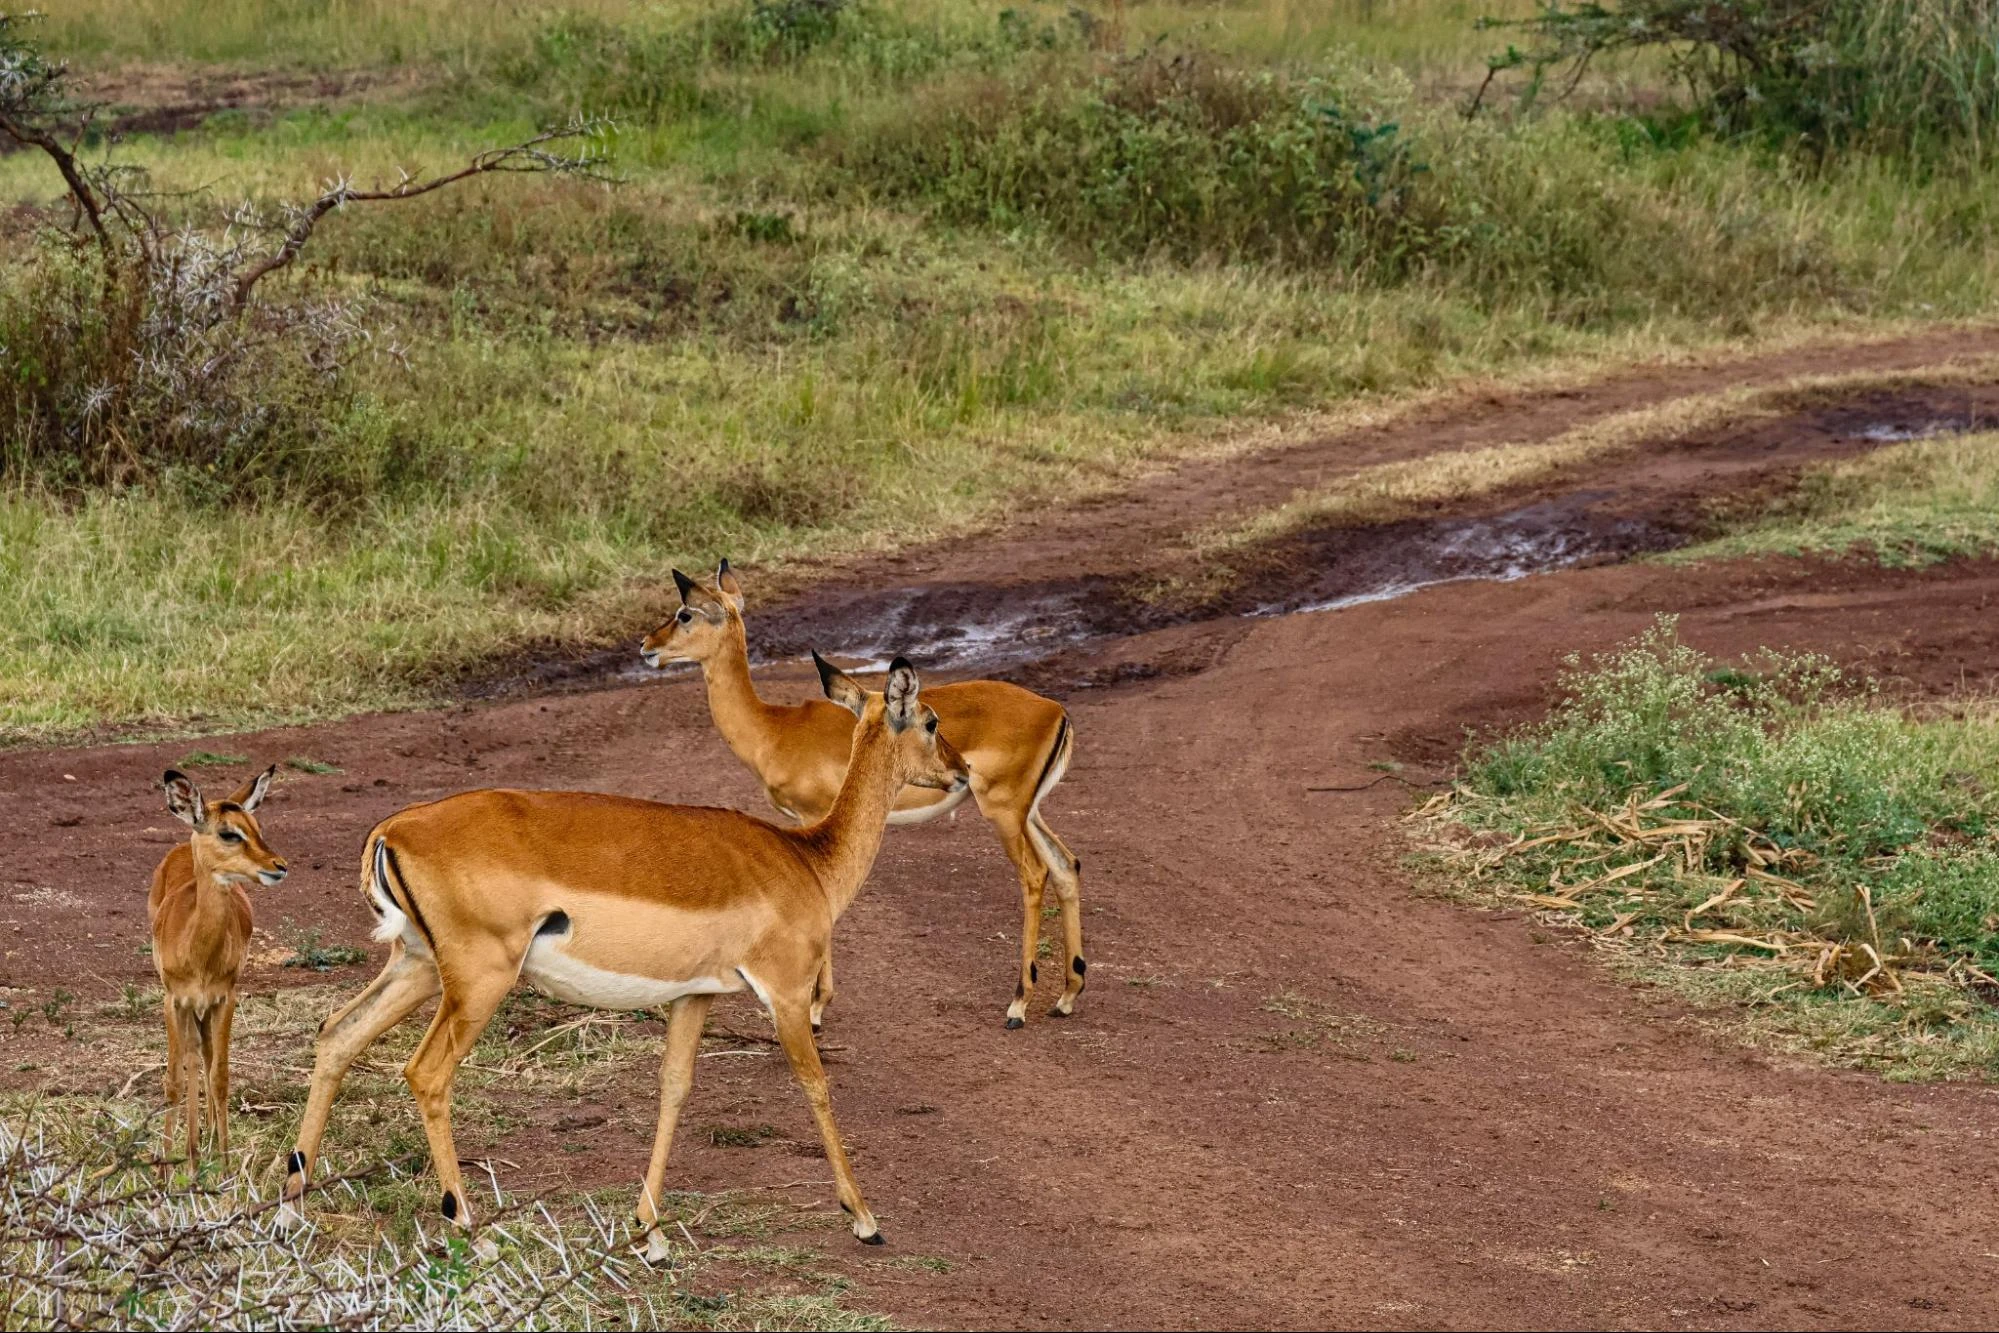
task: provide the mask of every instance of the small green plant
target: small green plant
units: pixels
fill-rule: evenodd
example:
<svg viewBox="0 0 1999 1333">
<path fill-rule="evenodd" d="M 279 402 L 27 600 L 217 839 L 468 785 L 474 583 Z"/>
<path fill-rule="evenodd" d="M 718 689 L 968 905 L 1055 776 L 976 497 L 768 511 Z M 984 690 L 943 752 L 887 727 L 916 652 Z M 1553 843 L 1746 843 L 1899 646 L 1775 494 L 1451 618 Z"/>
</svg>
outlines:
<svg viewBox="0 0 1999 1333">
<path fill-rule="evenodd" d="M 311 775 L 335 775 L 342 772 L 341 768 L 331 763 L 300 755 L 285 760 L 287 768 Z"/>
<path fill-rule="evenodd" d="M 365 951 L 352 946 L 322 943 L 322 930 L 317 927 L 304 928 L 288 926 L 284 935 L 293 952 L 281 965 L 286 968 L 299 968 L 323 972 L 365 961 L 367 956 Z"/>
<path fill-rule="evenodd" d="M 223 767 L 243 764 L 247 762 L 247 756 L 214 752 L 205 750 L 196 750 L 190 752 L 177 762 L 180 768 Z"/>
</svg>

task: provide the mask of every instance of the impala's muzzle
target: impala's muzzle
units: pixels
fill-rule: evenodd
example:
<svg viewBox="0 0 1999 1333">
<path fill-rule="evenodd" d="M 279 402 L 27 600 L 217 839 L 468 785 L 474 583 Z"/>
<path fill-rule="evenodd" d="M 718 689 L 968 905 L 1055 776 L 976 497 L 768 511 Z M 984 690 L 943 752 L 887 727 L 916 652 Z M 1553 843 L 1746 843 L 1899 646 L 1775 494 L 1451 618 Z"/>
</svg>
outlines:
<svg viewBox="0 0 1999 1333">
<path fill-rule="evenodd" d="M 288 865 L 280 859 L 275 861 L 270 868 L 257 870 L 256 877 L 259 882 L 267 886 L 278 884 L 288 876 Z"/>
</svg>

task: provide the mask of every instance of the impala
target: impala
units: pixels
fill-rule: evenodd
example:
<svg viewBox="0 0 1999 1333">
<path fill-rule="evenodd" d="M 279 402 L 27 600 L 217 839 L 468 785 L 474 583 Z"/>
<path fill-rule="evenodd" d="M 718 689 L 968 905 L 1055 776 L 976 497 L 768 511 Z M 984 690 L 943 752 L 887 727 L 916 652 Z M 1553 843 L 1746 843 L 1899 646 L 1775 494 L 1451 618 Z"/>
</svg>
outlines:
<svg viewBox="0 0 1999 1333">
<path fill-rule="evenodd" d="M 1019 975 L 1005 1026 L 1020 1029 L 1038 976 L 1037 958 L 1044 892 L 1051 879 L 1061 906 L 1067 957 L 1063 988 L 1049 1014 L 1068 1017 L 1085 985 L 1080 899 L 1080 862 L 1046 824 L 1039 805 L 1062 778 L 1071 758 L 1074 731 L 1061 704 L 1003 681 L 974 680 L 933 687 L 924 696 L 971 771 L 970 794 L 995 830 L 1018 875 L 1022 901 Z M 674 570 L 682 608 L 642 641 L 641 652 L 649 666 L 693 660 L 703 671 L 711 714 L 728 747 L 761 780 L 773 805 L 792 818 L 814 819 L 828 809 L 841 784 L 853 723 L 846 713 L 819 700 L 791 706 L 768 703 L 756 693 L 750 672 L 740 583 L 724 558 L 712 591 Z M 950 812 L 965 795 L 910 788 L 898 793 L 890 823 L 919 823 Z M 812 1017 L 816 1028 L 833 991 L 830 956 L 818 982 Z"/>
<path fill-rule="evenodd" d="M 254 813 L 267 793 L 276 769 L 274 764 L 223 801 L 208 803 L 192 780 L 178 770 L 166 771 L 163 780 L 169 810 L 192 829 L 190 840 L 173 848 L 154 870 L 148 903 L 155 966 L 163 986 L 167 1040 L 165 1140 L 172 1147 L 177 1109 L 185 1116 L 187 1160 L 196 1161 L 204 1118 L 213 1126 L 219 1154 L 228 1154 L 229 1045 L 239 974 L 252 928 L 252 906 L 243 885 L 253 881 L 270 886 L 286 878 L 287 864 L 267 847 Z"/>
<path fill-rule="evenodd" d="M 880 1231 L 854 1179 L 834 1118 L 807 1014 L 834 923 L 856 896 L 877 855 L 892 796 L 909 783 L 951 794 L 968 782 L 963 762 L 942 738 L 909 663 L 896 659 L 882 694 L 870 694 L 830 664 L 819 663 L 825 693 L 854 717 L 847 774 L 823 818 L 804 828 L 781 828 L 736 811 L 670 805 L 601 794 L 483 790 L 409 807 L 375 826 L 364 845 L 361 887 L 379 919 L 375 936 L 392 944 L 387 965 L 372 984 L 322 1025 L 308 1099 L 282 1197 L 292 1218 L 313 1169 L 333 1099 L 348 1068 L 367 1046 L 435 994 L 442 996 L 430 1027 L 403 1071 L 422 1115 L 447 1221 L 471 1227 L 450 1124 L 450 1093 L 455 1071 L 517 980 L 559 1000 L 599 1009 L 634 1010 L 670 1005 L 656 1138 L 636 1212 L 652 1259 L 666 1255 L 657 1212 L 674 1127 L 691 1084 L 699 1040 L 714 996 L 749 989 L 769 1011 L 779 1043 L 811 1106 L 852 1232 L 865 1243 L 881 1244 Z"/>
</svg>

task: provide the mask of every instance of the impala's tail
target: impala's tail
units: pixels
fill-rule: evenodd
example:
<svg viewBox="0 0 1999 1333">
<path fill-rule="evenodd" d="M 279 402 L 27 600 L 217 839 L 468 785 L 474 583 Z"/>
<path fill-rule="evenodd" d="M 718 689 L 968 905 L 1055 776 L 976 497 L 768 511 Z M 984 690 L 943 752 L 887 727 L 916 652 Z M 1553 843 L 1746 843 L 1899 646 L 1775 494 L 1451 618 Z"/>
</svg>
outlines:
<svg viewBox="0 0 1999 1333">
<path fill-rule="evenodd" d="M 372 935 L 377 942 L 387 943 L 400 938 L 408 949 L 420 953 L 429 952 L 429 932 L 386 836 L 378 833 L 374 837 L 363 880 L 363 891 L 378 919 Z"/>
</svg>

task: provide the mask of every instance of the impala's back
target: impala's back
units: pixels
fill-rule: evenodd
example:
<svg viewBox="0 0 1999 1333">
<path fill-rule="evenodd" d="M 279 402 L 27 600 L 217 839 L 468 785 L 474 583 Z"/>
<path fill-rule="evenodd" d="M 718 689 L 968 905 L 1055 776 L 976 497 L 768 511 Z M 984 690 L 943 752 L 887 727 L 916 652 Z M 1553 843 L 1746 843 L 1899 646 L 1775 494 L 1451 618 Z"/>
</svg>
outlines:
<svg viewBox="0 0 1999 1333">
<path fill-rule="evenodd" d="M 377 939 L 400 939 L 414 954 L 435 956 L 441 938 L 444 950 L 496 947 L 522 959 L 519 978 L 555 999 L 604 1009 L 651 1009 L 686 994 L 740 991 L 744 968 L 752 972 L 791 936 L 830 930 L 829 909 L 795 837 L 736 811 L 678 806 L 596 793 L 482 790 L 406 810 L 379 824 L 368 839 L 363 883 L 378 917 Z"/>
</svg>

